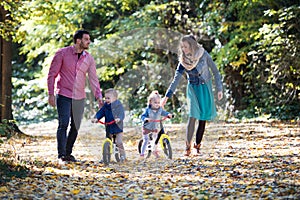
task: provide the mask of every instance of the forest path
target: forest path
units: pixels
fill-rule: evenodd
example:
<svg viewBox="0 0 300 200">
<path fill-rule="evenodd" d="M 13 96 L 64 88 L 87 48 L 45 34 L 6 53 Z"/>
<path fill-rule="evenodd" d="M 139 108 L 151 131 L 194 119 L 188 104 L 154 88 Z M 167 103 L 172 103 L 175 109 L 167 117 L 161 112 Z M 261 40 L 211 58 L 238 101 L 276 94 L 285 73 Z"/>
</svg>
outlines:
<svg viewBox="0 0 300 200">
<path fill-rule="evenodd" d="M 62 165 L 57 164 L 56 137 L 56 129 L 57 125 L 56 121 L 41 124 L 20 127 L 25 133 L 36 137 L 21 139 L 13 139 L 13 142 L 5 143 L 0 146 L 0 152 L 11 151 L 14 155 L 27 164 L 31 172 L 26 178 L 15 178 L 0 188 L 0 197 L 4 199 L 15 198 L 29 198 L 36 199 L 41 198 L 88 199 L 102 199 L 106 198 L 127 199 L 224 199 L 240 198 L 247 199 L 251 198 L 274 199 L 300 199 L 300 161 L 299 157 L 300 149 L 300 131 L 299 124 L 288 124 L 277 122 L 226 123 L 222 122 L 208 123 L 200 155 L 183 156 L 185 145 L 185 125 L 166 124 L 165 127 L 171 139 L 173 151 L 173 160 L 168 160 L 162 156 L 158 159 L 151 157 L 146 161 L 140 161 L 137 149 L 137 142 L 141 137 L 140 128 L 125 128 L 124 143 L 128 160 L 125 164 L 113 162 L 108 166 L 104 166 L 101 162 L 101 146 L 105 136 L 103 125 L 99 124 L 94 124 L 84 120 L 72 154 L 82 162 Z"/>
</svg>

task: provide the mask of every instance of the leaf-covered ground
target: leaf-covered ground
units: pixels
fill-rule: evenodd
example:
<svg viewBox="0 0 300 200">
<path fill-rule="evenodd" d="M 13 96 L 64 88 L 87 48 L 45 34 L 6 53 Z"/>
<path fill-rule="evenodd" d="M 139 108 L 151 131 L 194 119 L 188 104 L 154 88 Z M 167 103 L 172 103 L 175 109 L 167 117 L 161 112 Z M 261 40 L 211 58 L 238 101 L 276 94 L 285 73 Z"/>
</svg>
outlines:
<svg viewBox="0 0 300 200">
<path fill-rule="evenodd" d="M 299 124 L 286 124 L 277 122 L 243 123 L 210 123 L 207 127 L 201 154 L 188 157 L 183 157 L 184 145 L 185 127 L 181 125 L 166 125 L 167 129 L 171 138 L 174 160 L 168 160 L 162 156 L 158 159 L 151 157 L 145 161 L 138 158 L 137 143 L 141 136 L 139 128 L 129 128 L 125 130 L 124 142 L 128 159 L 126 163 L 112 163 L 108 166 L 104 166 L 101 162 L 101 145 L 104 139 L 104 132 L 103 127 L 85 122 L 82 127 L 74 149 L 74 155 L 80 162 L 62 165 L 57 162 L 56 155 L 56 123 L 46 123 L 33 126 L 21 127 L 24 132 L 35 137 L 20 139 L 13 139 L 8 143 L 0 145 L 0 155 L 11 155 L 25 165 L 29 170 L 26 176 L 19 178 L 12 177 L 0 185 L 0 199 L 7 199 L 237 199 L 300 199 L 300 131 Z M 3 175 L 2 179 L 8 178 Z"/>
</svg>

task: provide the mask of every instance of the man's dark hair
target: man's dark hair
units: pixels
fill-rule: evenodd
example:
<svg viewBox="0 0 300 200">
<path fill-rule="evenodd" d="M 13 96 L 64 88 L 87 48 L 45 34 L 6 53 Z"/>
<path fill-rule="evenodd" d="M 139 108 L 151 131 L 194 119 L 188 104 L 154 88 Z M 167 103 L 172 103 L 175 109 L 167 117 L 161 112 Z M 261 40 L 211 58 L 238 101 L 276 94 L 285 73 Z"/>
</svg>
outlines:
<svg viewBox="0 0 300 200">
<path fill-rule="evenodd" d="M 88 34 L 89 36 L 89 32 L 84 30 L 79 30 L 77 31 L 76 31 L 73 37 L 74 44 L 76 44 L 76 40 L 78 39 L 82 39 L 84 34 Z"/>
</svg>

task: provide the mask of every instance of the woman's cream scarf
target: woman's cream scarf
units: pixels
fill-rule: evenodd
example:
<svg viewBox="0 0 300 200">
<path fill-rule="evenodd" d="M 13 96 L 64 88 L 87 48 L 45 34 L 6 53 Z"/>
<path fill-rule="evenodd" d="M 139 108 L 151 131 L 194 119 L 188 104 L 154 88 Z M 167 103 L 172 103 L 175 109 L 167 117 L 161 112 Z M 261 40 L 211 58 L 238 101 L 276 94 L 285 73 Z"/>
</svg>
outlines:
<svg viewBox="0 0 300 200">
<path fill-rule="evenodd" d="M 180 59 L 181 64 L 183 65 L 185 69 L 190 70 L 194 69 L 196 67 L 199 60 L 202 56 L 204 53 L 204 49 L 203 47 L 199 45 L 199 49 L 198 50 L 195 54 L 194 56 L 190 54 L 185 55 L 184 52 L 182 55 Z"/>
</svg>

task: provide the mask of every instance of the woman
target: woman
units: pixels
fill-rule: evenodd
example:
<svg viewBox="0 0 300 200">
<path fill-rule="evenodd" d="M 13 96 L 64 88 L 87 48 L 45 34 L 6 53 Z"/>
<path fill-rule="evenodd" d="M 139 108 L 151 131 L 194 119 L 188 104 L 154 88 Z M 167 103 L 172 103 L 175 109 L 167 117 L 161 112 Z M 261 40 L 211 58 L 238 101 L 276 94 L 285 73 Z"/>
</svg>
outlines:
<svg viewBox="0 0 300 200">
<path fill-rule="evenodd" d="M 217 68 L 207 51 L 199 44 L 197 42 L 194 36 L 190 35 L 186 35 L 181 38 L 178 49 L 179 53 L 179 62 L 173 80 L 168 89 L 165 96 L 162 101 L 161 105 L 164 106 L 167 101 L 173 94 L 184 72 L 187 74 L 188 81 L 187 90 L 187 96 L 189 115 L 186 134 L 186 151 L 185 155 L 188 156 L 191 154 L 192 139 L 196 120 L 198 120 L 198 125 L 196 133 L 196 143 L 193 145 L 199 155 L 200 151 L 200 148 L 205 128 L 206 121 L 212 120 L 217 116 L 212 89 L 212 75 L 214 76 L 217 92 L 218 90 L 218 100 L 223 98 L 221 77 Z"/>
</svg>

